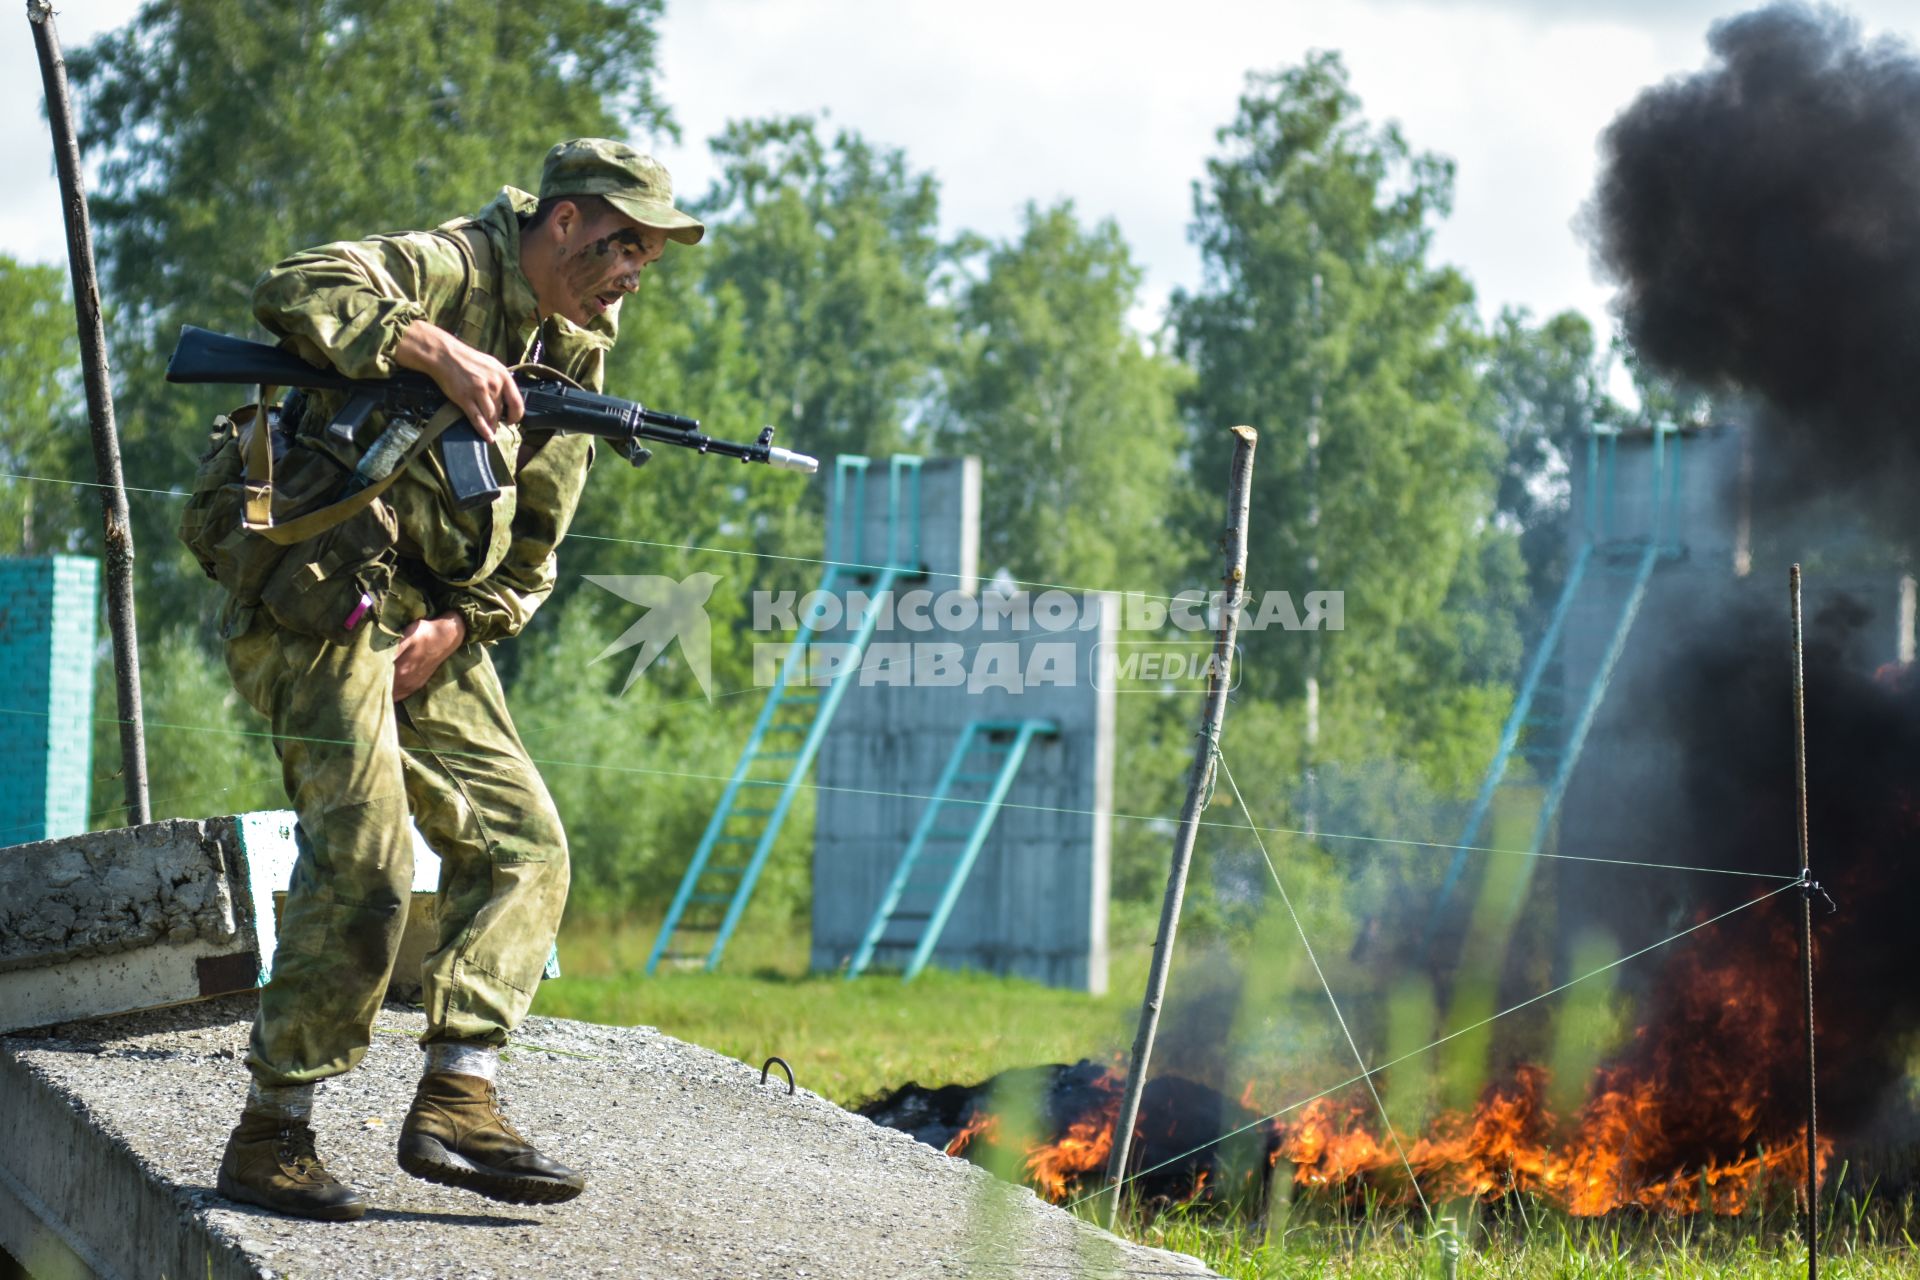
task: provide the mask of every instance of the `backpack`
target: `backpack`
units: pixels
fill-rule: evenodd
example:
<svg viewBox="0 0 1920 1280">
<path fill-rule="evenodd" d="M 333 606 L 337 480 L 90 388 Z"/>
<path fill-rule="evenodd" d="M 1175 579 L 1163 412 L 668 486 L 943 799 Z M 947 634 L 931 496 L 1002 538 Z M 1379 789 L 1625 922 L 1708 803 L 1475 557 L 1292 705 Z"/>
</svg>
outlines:
<svg viewBox="0 0 1920 1280">
<path fill-rule="evenodd" d="M 380 496 L 418 455 L 462 415 L 454 405 L 442 406 L 388 472 L 348 497 L 335 496 L 349 473 L 329 456 L 300 442 L 271 400 L 275 388 L 262 387 L 260 399 L 216 417 L 176 533 L 204 570 L 245 610 L 264 606 L 277 622 L 291 630 L 344 643 L 387 594 L 396 560 L 397 520 Z M 435 230 L 458 248 L 465 270 L 465 290 L 456 337 L 470 345 L 482 345 L 492 295 L 483 280 L 493 275 L 492 246 L 480 226 L 462 219 Z"/>
</svg>

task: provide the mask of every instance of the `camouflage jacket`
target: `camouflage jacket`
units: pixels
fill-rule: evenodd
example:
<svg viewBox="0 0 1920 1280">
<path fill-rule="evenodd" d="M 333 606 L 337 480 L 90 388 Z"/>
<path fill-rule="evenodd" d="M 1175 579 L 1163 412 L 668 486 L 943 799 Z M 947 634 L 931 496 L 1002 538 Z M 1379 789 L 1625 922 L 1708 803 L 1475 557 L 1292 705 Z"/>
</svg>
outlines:
<svg viewBox="0 0 1920 1280">
<path fill-rule="evenodd" d="M 617 305 L 581 329 L 559 315 L 540 320 L 533 293 L 519 265 L 519 225 L 538 205 L 534 196 L 508 186 L 481 212 L 438 229 L 329 244 L 294 255 L 267 271 L 254 286 L 254 311 L 263 326 L 304 357 L 356 378 L 382 378 L 396 371 L 392 353 L 406 325 L 422 318 L 450 332 L 460 332 L 464 315 L 476 346 L 511 366 L 534 356 L 596 391 L 602 388 L 605 354 L 617 336 Z M 591 437 L 531 433 L 504 424 L 497 431 L 494 465 L 504 493 L 491 505 L 462 513 L 451 501 L 440 459 L 433 449 L 414 461 L 383 497 L 398 517 L 404 574 L 424 598 L 414 608 L 458 612 L 467 623 L 469 642 L 492 642 L 517 634 L 555 584 L 557 548 L 574 515 L 593 455 Z M 493 249 L 477 280 L 476 314 L 467 314 L 470 280 L 465 257 L 448 233 L 469 225 L 483 230 Z M 311 398 L 300 436 L 350 468 L 356 461 L 318 433 L 340 402 L 336 396 L 317 395 Z"/>
</svg>

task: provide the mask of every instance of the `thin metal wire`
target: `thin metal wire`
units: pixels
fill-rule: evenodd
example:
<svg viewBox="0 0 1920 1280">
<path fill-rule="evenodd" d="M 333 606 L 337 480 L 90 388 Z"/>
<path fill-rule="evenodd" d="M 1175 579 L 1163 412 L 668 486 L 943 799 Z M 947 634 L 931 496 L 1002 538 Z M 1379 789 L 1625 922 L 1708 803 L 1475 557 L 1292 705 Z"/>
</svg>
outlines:
<svg viewBox="0 0 1920 1280">
<path fill-rule="evenodd" d="M 1407 838 L 1335 833 L 1280 827 L 1255 827 L 1248 824 L 1211 823 L 1229 829 L 1307 836 L 1319 840 L 1334 840 L 1399 845 L 1443 851 L 1464 851 L 1600 864 L 1797 882 L 1798 877 L 1766 872 L 1696 866 L 1630 859 L 1619 859 L 1522 849 L 1447 843 Z"/>
<path fill-rule="evenodd" d="M 1737 914 L 1799 887 L 1796 882 L 1772 890 L 1680 932 L 1527 999 L 1467 1026 L 1455 1030 L 1419 1048 L 1371 1068 L 1367 1075 L 1376 1075 L 1486 1026 L 1497 1020 L 1542 1001 Z M 1130 1181 L 1183 1161 L 1217 1144 L 1259 1128 L 1312 1103 L 1331 1096 L 1360 1082 L 1364 1076 L 1355 1076 L 1210 1140 L 1129 1177 Z M 1064 1206 L 1069 1209 L 1107 1194 L 1107 1188 L 1103 1187 Z"/>
<path fill-rule="evenodd" d="M 1441 845 L 1414 839 L 1320 832 L 1312 833 L 1316 839 L 1336 839 L 1419 848 L 1460 849 L 1490 854 L 1568 860 L 1613 866 L 1718 874 L 1787 881 L 1789 888 L 1799 883 L 1798 877 L 1785 877 L 1770 873 L 1531 851 L 1481 846 Z M 530 762 L 541 767 L 579 768 L 628 775 L 725 784 L 731 776 L 530 755 Z M 268 730 L 253 730 L 224 726 L 148 720 L 146 728 L 272 740 L 308 742 L 323 745 L 341 745 L 354 741 L 306 735 L 277 735 Z M 1160 823 L 1177 821 L 1176 815 L 1148 814 L 1006 801 L 1002 809 L 1073 816 L 1105 817 L 1129 822 Z M 931 801 L 932 794 L 803 782 L 794 784 L 809 791 L 912 801 Z M 1298 829 L 1201 819 L 1198 825 L 1235 832 L 1293 835 L 1311 834 Z M 48 710 L 0 707 L 0 715 L 49 718 Z M 785 786 L 779 779 L 748 779 L 743 786 Z M 80 717 L 96 723 L 119 724 L 117 716 Z M 979 805 L 985 801 L 949 798 L 949 803 Z M 465 756 L 472 753 L 442 751 L 443 755 Z"/>
<path fill-rule="evenodd" d="M 1387 1134 L 1406 1171 L 1424 1215 L 1432 1223 L 1434 1215 L 1410 1160 L 1389 1115 L 1371 1072 L 1334 994 L 1305 929 L 1264 842 L 1256 831 L 1255 840 L 1337 1021 L 1361 1072 Z M 1251 814 L 1238 788 L 1229 764 L 1215 743 L 1214 756 L 1242 812 Z"/>
<path fill-rule="evenodd" d="M 891 566 L 855 561 L 799 556 L 741 548 L 637 539 L 570 531 L 566 534 L 567 539 L 659 549 L 691 551 L 779 561 L 814 566 L 830 566 L 860 570 L 881 571 Z M 1138 599 L 1190 604 L 1200 607 L 1211 607 L 1211 593 L 1179 595 L 1171 595 L 1032 580 L 1009 579 L 1014 585 L 1041 590 L 1057 590 L 1088 594 L 1124 595 Z M 0 471 L 0 479 L 14 479 L 81 487 L 106 487 L 97 482 Z M 177 489 L 156 489 L 128 485 L 123 487 L 126 492 L 185 499 L 191 495 Z M 960 579 L 966 576 L 954 571 L 923 569 L 924 576 Z"/>
<path fill-rule="evenodd" d="M 90 481 L 8 472 L 0 472 L 0 479 L 17 479 L 79 487 L 103 488 L 109 487 L 97 481 Z M 190 495 L 182 491 L 155 489 L 127 485 L 122 487 L 127 492 L 165 496 L 184 499 Z"/>
<path fill-rule="evenodd" d="M 815 566 L 830 566 L 879 572 L 890 566 L 862 562 L 798 556 L 739 548 L 718 547 L 701 544 L 684 544 L 579 533 L 569 531 L 567 538 L 588 541 L 661 549 L 677 549 L 772 560 Z M 1138 599 L 1192 604 L 1197 607 L 1212 607 L 1212 593 L 1202 593 L 1200 597 L 1158 594 L 1105 587 L 1095 587 L 1012 578 L 1007 580 L 1018 586 L 1042 590 L 1058 590 L 1090 595 L 1095 594 L 1123 595 Z M 956 572 L 922 569 L 923 576 L 960 579 L 966 576 Z"/>
</svg>

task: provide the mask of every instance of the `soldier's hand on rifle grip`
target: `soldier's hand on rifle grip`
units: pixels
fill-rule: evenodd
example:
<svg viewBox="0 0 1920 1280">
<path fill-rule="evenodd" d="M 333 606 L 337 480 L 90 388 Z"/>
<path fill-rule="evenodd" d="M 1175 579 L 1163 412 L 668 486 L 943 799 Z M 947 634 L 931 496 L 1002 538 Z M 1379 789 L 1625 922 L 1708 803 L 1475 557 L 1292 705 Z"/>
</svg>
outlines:
<svg viewBox="0 0 1920 1280">
<path fill-rule="evenodd" d="M 460 408 L 484 440 L 493 441 L 495 424 L 519 422 L 524 414 L 524 401 L 508 368 L 497 359 L 463 343 L 449 333 L 424 320 L 415 320 L 403 330 L 392 355 L 397 364 L 428 374 L 450 400 Z"/>
</svg>

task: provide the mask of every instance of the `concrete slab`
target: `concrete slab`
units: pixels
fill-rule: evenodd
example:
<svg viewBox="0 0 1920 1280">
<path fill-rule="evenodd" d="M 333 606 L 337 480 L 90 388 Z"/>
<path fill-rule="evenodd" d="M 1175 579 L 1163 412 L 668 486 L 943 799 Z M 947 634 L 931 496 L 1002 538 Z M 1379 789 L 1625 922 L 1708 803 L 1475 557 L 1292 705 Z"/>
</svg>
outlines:
<svg viewBox="0 0 1920 1280">
<path fill-rule="evenodd" d="M 589 1192 L 571 1205 L 531 1208 L 496 1204 L 406 1177 L 391 1154 L 419 1068 L 419 1013 L 389 1005 L 363 1067 L 322 1087 L 317 1113 L 321 1147 L 335 1171 L 370 1195 L 376 1208 L 357 1224 L 304 1223 L 225 1203 L 211 1191 L 219 1152 L 245 1092 L 244 1049 L 256 997 L 249 995 L 0 1038 L 0 1245 L 17 1254 L 32 1248 L 40 1280 L 80 1275 L 226 1280 L 230 1277 L 648 1277 L 840 1277 L 885 1280 L 949 1277 L 1165 1277 L 1213 1275 L 1192 1258 L 1128 1244 L 974 1168 L 801 1090 L 790 1098 L 779 1079 L 762 1086 L 757 1069 L 646 1029 L 529 1018 L 503 1066 L 502 1090 L 519 1127 L 588 1174 Z"/>
<path fill-rule="evenodd" d="M 254 985 L 261 969 L 245 865 L 234 819 L 174 820 L 0 848 L 0 1031 L 78 1017 L 94 1017 L 247 989 Z"/>
<path fill-rule="evenodd" d="M 0 848 L 0 1032 L 152 1008 L 245 990 L 268 981 L 277 937 L 277 921 L 297 854 L 294 815 L 289 811 L 268 811 L 196 820 L 175 819 Z M 414 829 L 414 895 L 389 995 L 402 1001 L 419 997 L 421 964 L 436 942 L 439 860 Z M 550 959 L 548 976 L 558 976 L 557 962 Z"/>
<path fill-rule="evenodd" d="M 0 971 L 40 966 L 140 948 L 160 942 L 183 943 L 201 939 L 218 943 L 232 942 L 239 932 L 229 879 L 233 857 L 229 824 L 174 819 L 145 826 L 13 846 L 0 851 Z"/>
</svg>

